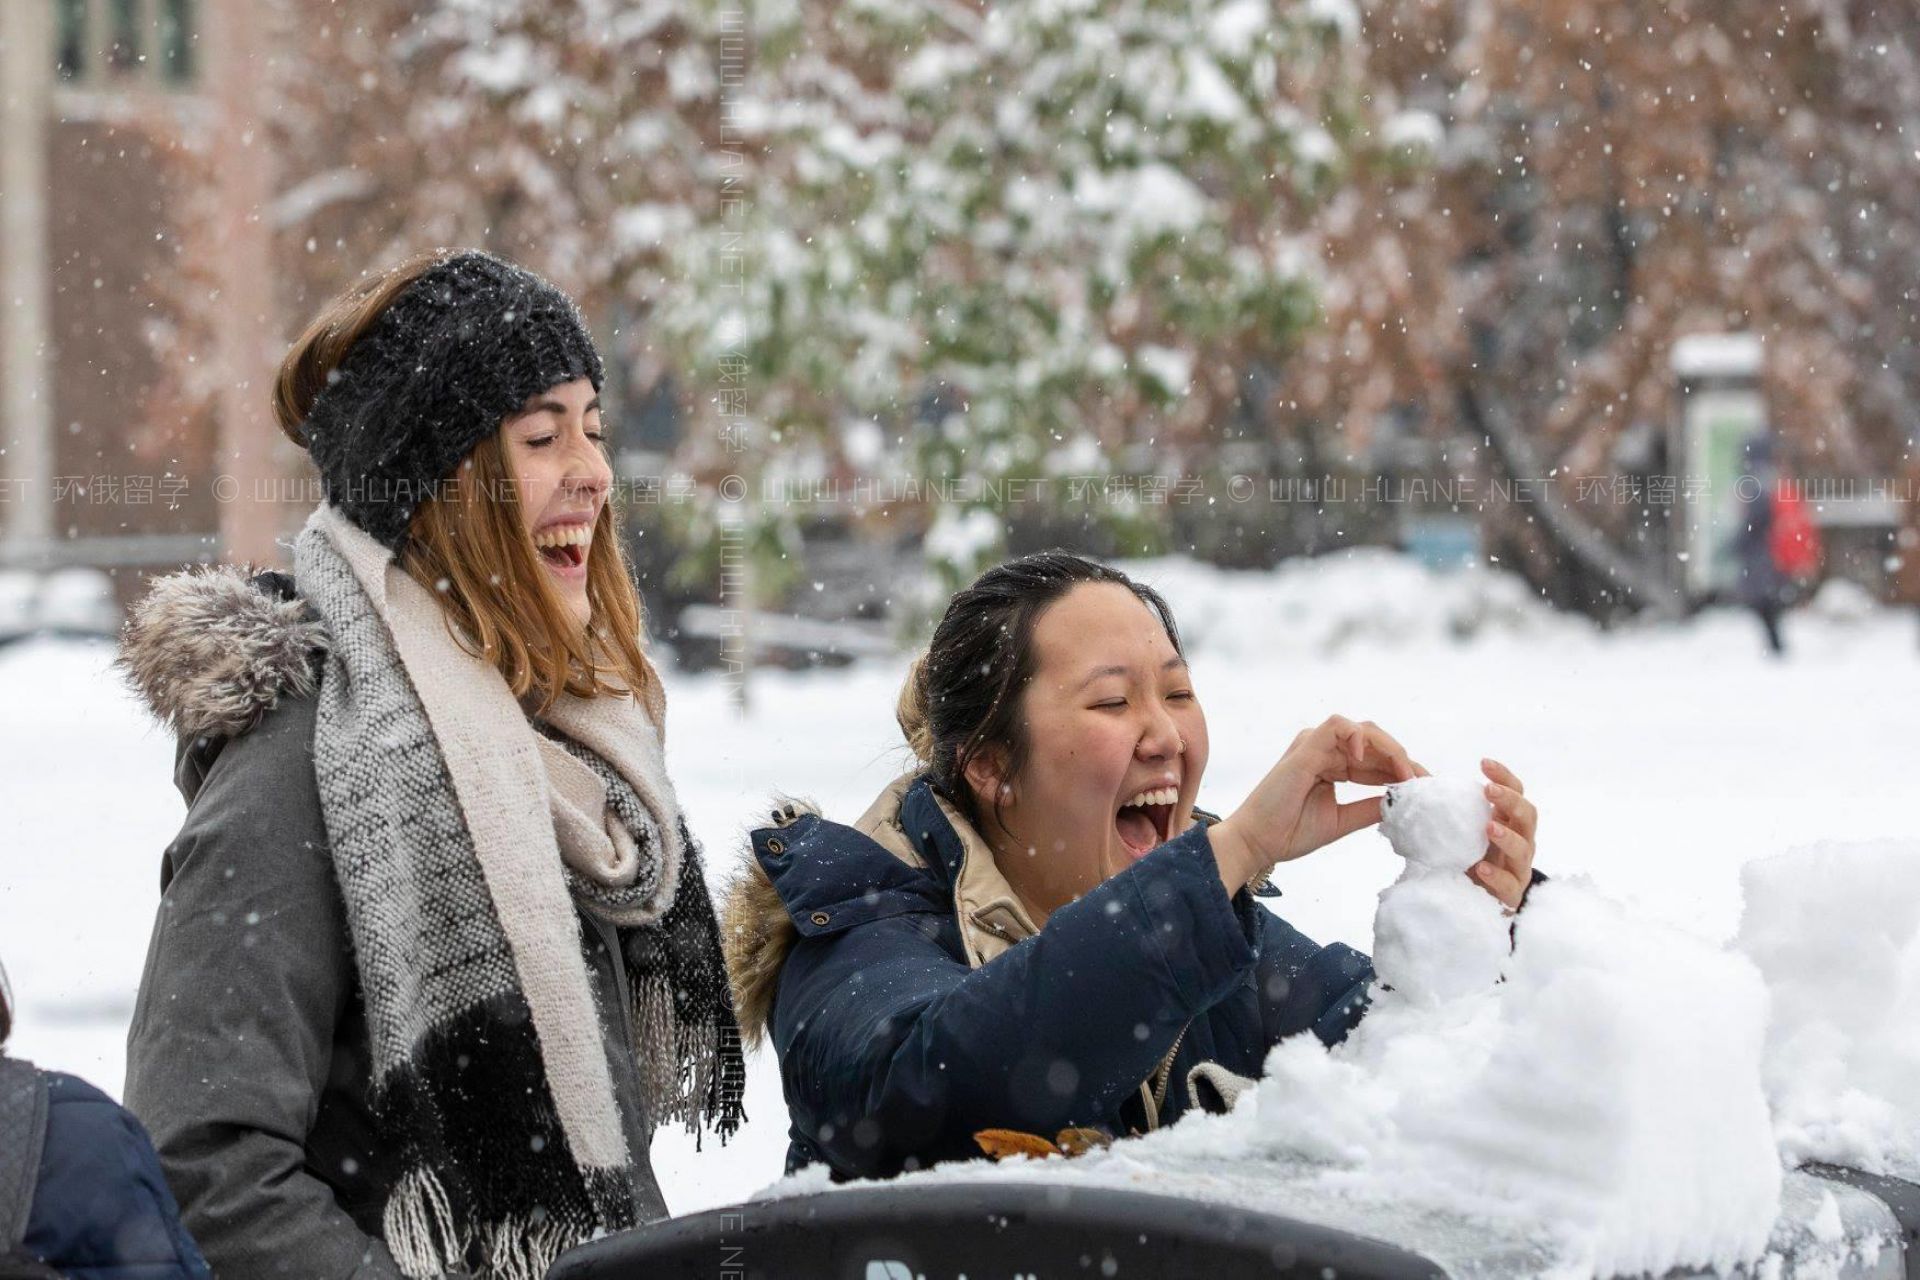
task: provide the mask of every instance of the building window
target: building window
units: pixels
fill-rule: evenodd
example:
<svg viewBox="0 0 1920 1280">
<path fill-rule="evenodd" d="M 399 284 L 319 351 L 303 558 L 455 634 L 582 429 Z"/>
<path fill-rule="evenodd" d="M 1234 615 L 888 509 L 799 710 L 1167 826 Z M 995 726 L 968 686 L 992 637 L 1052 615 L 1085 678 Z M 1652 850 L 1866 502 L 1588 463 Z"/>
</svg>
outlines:
<svg viewBox="0 0 1920 1280">
<path fill-rule="evenodd" d="M 57 68 L 60 77 L 67 80 L 77 80 L 86 73 L 87 15 L 87 0 L 57 0 L 56 28 Z"/>
<path fill-rule="evenodd" d="M 189 86 L 197 74 L 197 5 L 196 0 L 51 0 L 55 8 L 55 64 L 61 80 L 82 86 L 142 80 L 166 87 Z M 25 0 L 0 0 L 4 3 L 19 3 Z"/>
<path fill-rule="evenodd" d="M 161 61 L 160 73 L 169 83 L 180 84 L 190 82 L 194 76 L 195 30 L 193 0 L 160 0 L 158 43 Z"/>
<path fill-rule="evenodd" d="M 141 17 L 137 0 L 108 0 L 109 32 L 105 63 L 113 74 L 123 75 L 136 71 L 142 60 Z"/>
</svg>

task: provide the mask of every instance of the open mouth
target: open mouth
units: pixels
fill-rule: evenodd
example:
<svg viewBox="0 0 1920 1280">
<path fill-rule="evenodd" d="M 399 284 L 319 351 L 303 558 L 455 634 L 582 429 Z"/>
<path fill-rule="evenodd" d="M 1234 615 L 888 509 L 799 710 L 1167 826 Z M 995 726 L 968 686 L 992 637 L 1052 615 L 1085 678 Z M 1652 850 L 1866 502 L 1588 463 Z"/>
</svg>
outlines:
<svg viewBox="0 0 1920 1280">
<path fill-rule="evenodd" d="M 559 576 L 572 579 L 583 575 L 592 537 L 592 526 L 584 524 L 555 525 L 534 534 L 533 538 L 537 552 L 552 572 Z"/>
<path fill-rule="evenodd" d="M 1121 842 L 1133 858 L 1138 859 L 1170 838 L 1174 812 L 1178 799 L 1178 789 L 1172 785 L 1141 791 L 1119 807 L 1115 817 L 1115 826 Z"/>
<path fill-rule="evenodd" d="M 540 554 L 546 562 L 556 568 L 563 569 L 577 568 L 584 564 L 585 548 L 578 545 L 563 545 L 538 548 Z"/>
</svg>

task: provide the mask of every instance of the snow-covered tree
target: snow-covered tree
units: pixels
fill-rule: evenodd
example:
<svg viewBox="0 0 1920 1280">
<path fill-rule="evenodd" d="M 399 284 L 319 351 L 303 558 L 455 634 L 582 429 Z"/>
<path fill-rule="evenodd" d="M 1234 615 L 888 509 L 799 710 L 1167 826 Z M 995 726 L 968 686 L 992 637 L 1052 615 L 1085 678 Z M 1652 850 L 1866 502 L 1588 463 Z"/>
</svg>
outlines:
<svg viewBox="0 0 1920 1280">
<path fill-rule="evenodd" d="M 439 0 L 426 4 L 388 0 L 275 0 L 282 45 L 293 51 L 270 120 L 290 164 L 276 222 L 286 234 L 288 261 L 308 260 L 307 280 L 320 294 L 381 260 L 432 244 L 480 244 L 525 260 L 577 294 L 598 314 L 622 298 L 645 302 L 661 285 L 644 267 L 661 260 L 664 237 L 687 234 L 718 160 L 707 148 L 716 110 L 715 55 L 702 8 L 671 4 L 637 6 L 605 0 Z"/>
<path fill-rule="evenodd" d="M 1212 440 L 1250 367 L 1282 361 L 1314 318 L 1316 250 L 1306 224 L 1377 132 L 1352 73 L 1358 16 L 1343 0 L 1172 0 L 877 3 L 623 6 L 600 0 L 442 0 L 431 6 L 280 0 L 304 27 L 311 67 L 288 86 L 287 143 L 313 173 L 287 198 L 289 242 L 324 259 L 377 257 L 404 242 L 478 240 L 508 249 L 629 319 L 655 370 L 673 369 L 686 390 L 690 427 L 717 472 L 778 455 L 783 476 L 885 467 L 927 478 L 966 478 L 989 507 L 999 478 L 1105 472 L 1132 446 L 1153 446 L 1151 466 Z M 722 419 L 722 383 L 744 389 L 727 399 L 748 425 Z M 741 75 L 725 84 L 732 39 Z"/>
<path fill-rule="evenodd" d="M 762 16 L 740 114 L 748 141 L 745 270 L 696 238 L 685 241 L 655 316 L 690 369 L 710 369 L 730 355 L 745 357 L 758 427 L 818 468 L 882 457 L 931 479 L 967 479 L 981 490 L 950 509 L 995 507 L 998 479 L 1085 476 L 1151 457 L 1154 468 L 1212 442 L 1249 366 L 1282 360 L 1314 317 L 1314 247 L 1303 234 L 1309 210 L 1338 188 L 1369 116 L 1350 74 L 1356 15 L 1342 3 L 1278 4 L 1265 0 L 1022 1 L 982 6 L 945 3 L 809 5 Z M 1026 492 L 1061 498 L 1070 486 L 1058 483 Z"/>
</svg>

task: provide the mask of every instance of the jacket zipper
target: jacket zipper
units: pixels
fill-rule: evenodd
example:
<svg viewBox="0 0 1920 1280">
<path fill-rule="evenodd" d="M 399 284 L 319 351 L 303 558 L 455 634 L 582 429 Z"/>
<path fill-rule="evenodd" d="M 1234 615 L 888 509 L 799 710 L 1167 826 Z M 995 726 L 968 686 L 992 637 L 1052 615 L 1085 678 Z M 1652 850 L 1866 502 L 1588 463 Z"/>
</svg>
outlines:
<svg viewBox="0 0 1920 1280">
<path fill-rule="evenodd" d="M 1172 1065 L 1191 1023 L 1190 1019 L 1182 1027 L 1166 1056 L 1149 1079 L 1155 1082 L 1150 1091 L 1145 1081 L 1141 1087 L 1149 1133 L 1159 1128 L 1159 1114 L 1163 1107 L 1170 1084 Z"/>
</svg>

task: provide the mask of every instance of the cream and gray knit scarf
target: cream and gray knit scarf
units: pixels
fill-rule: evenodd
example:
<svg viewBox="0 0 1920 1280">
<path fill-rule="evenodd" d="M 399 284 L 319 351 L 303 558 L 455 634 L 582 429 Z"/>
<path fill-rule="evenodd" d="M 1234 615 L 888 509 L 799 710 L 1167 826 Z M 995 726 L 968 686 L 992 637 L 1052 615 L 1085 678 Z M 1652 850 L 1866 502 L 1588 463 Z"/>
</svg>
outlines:
<svg viewBox="0 0 1920 1280">
<path fill-rule="evenodd" d="M 295 583 L 332 635 L 317 710 L 313 753 L 323 815 L 355 953 L 371 1041 L 375 1121 L 400 1153 L 401 1169 L 385 1211 L 383 1237 L 408 1276 L 538 1277 L 565 1247 L 636 1222 L 628 1152 L 581 942 L 575 903 L 617 924 L 634 993 L 635 1054 L 654 1115 L 730 1133 L 740 1120 L 744 1072 L 705 877 L 664 769 L 660 736 L 645 707 L 631 697 L 562 697 L 536 726 L 495 668 L 457 642 L 438 603 L 372 538 L 322 503 L 294 543 Z"/>
</svg>

